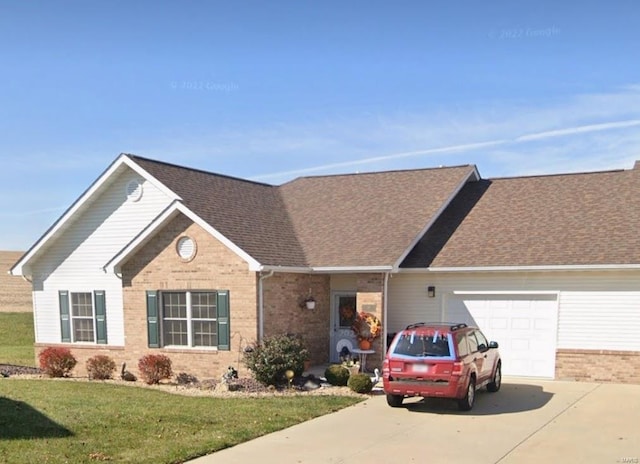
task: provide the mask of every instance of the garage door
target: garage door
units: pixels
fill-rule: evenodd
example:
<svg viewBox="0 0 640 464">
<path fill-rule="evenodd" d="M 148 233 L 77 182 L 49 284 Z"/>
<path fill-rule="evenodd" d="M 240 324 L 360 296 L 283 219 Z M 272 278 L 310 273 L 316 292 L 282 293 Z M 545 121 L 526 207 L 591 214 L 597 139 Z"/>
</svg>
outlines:
<svg viewBox="0 0 640 464">
<path fill-rule="evenodd" d="M 465 322 L 480 327 L 487 337 L 499 343 L 504 375 L 554 378 L 557 325 L 557 295 L 454 295 L 447 298 L 445 320 Z"/>
</svg>

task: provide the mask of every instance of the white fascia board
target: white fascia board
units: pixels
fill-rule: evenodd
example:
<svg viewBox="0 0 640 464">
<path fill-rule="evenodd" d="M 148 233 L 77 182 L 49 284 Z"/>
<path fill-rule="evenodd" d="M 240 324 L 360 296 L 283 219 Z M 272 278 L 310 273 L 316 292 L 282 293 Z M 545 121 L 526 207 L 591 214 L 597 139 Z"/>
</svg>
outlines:
<svg viewBox="0 0 640 464">
<path fill-rule="evenodd" d="M 341 267 L 338 266 L 334 267 L 312 267 L 313 272 L 318 273 L 376 273 L 391 272 L 394 270 L 393 266 L 347 266 Z"/>
<path fill-rule="evenodd" d="M 135 161 L 125 154 L 121 155 L 123 158 L 123 162 L 129 167 L 133 170 L 139 175 L 144 178 L 151 183 L 159 190 L 173 200 L 182 200 L 182 198 L 145 170 L 135 162 Z"/>
<path fill-rule="evenodd" d="M 452 273 L 475 272 L 524 272 L 529 271 L 533 272 L 554 271 L 606 271 L 629 270 L 640 270 L 640 264 L 608 264 L 604 265 L 558 265 L 536 266 L 501 266 L 469 267 L 440 267 L 418 268 L 400 268 L 398 272 L 403 273 L 426 273 L 441 272 Z"/>
<path fill-rule="evenodd" d="M 115 256 L 104 267 L 105 271 L 115 272 L 119 272 L 121 264 L 124 262 L 143 245 L 149 241 L 165 224 L 179 213 L 183 214 L 210 234 L 242 259 L 247 262 L 251 271 L 260 271 L 262 267 L 260 263 L 205 221 L 179 201 L 176 200 L 168 207 L 140 234 Z"/>
<path fill-rule="evenodd" d="M 303 273 L 308 274 L 312 273 L 321 274 L 360 273 L 374 273 L 393 272 L 393 266 L 370 266 L 334 267 L 305 267 L 281 266 L 265 265 L 260 268 L 261 271 L 270 271 L 284 273 Z"/>
<path fill-rule="evenodd" d="M 183 203 L 178 203 L 178 207 L 181 212 L 217 239 L 224 245 L 238 256 L 249 264 L 249 270 L 259 272 L 262 267 L 260 263 L 225 236 L 189 209 Z"/>
<path fill-rule="evenodd" d="M 103 267 L 104 272 L 119 272 L 121 264 L 148 242 L 155 234 L 159 230 L 167 223 L 177 215 L 179 211 L 177 207 L 179 201 L 174 201 L 168 206 L 131 241 L 108 262 Z"/>
<path fill-rule="evenodd" d="M 122 166 L 126 165 L 151 182 L 165 193 L 171 198 L 178 199 L 177 195 L 162 184 L 148 173 L 140 168 L 134 161 L 125 154 L 121 154 L 103 172 L 60 217 L 35 243 L 10 270 L 11 275 L 23 275 L 25 276 L 29 274 L 29 263 L 46 244 L 50 240 L 54 237 L 70 222 L 73 217 L 93 196 L 97 194 L 108 181 L 115 175 L 116 175 Z"/>
<path fill-rule="evenodd" d="M 312 267 L 285 266 L 269 265 L 265 265 L 260 267 L 259 271 L 281 273 L 301 273 L 308 274 L 313 272 Z"/>
<path fill-rule="evenodd" d="M 480 176 L 476 166 L 474 165 L 471 171 L 459 184 L 452 193 L 436 212 L 422 230 L 412 241 L 408 247 L 394 264 L 393 268 L 397 270 L 407 256 L 431 227 L 467 183 L 471 181 L 476 181 L 480 179 Z"/>
</svg>

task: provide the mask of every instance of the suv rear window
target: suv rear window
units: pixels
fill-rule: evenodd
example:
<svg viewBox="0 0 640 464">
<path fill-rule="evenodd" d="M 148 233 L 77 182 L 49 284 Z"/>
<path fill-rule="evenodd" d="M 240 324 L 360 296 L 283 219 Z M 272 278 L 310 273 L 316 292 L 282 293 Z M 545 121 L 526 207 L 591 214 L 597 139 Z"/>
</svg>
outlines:
<svg viewBox="0 0 640 464">
<path fill-rule="evenodd" d="M 397 339 L 395 345 L 390 349 L 393 355 L 413 357 L 451 357 L 450 340 L 449 334 L 439 334 L 437 331 L 431 334 L 419 333 L 415 331 L 403 332 Z"/>
</svg>

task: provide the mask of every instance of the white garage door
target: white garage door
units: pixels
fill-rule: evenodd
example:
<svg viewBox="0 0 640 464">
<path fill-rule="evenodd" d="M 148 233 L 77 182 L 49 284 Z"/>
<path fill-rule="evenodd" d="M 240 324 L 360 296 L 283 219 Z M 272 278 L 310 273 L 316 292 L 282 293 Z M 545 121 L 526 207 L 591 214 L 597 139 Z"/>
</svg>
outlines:
<svg viewBox="0 0 640 464">
<path fill-rule="evenodd" d="M 489 339 L 498 342 L 503 364 L 503 375 L 554 378 L 557 325 L 557 295 L 456 295 L 447 297 L 445 320 L 464 322 L 478 326 Z"/>
</svg>

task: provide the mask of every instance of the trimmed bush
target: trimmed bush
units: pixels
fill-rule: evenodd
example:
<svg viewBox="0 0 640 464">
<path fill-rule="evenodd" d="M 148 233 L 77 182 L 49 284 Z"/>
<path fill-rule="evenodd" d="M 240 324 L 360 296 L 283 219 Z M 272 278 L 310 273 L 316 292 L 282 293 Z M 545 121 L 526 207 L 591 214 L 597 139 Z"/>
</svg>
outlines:
<svg viewBox="0 0 640 464">
<path fill-rule="evenodd" d="M 360 373 L 350 376 L 348 380 L 347 385 L 352 391 L 363 394 L 366 393 L 370 393 L 373 387 L 373 383 L 369 375 Z"/>
<path fill-rule="evenodd" d="M 296 376 L 302 375 L 304 368 L 304 361 L 310 356 L 301 337 L 294 335 L 274 335 L 276 336 L 266 337 L 261 343 L 257 343 L 244 353 L 244 363 L 252 372 L 256 380 L 265 385 L 275 385 L 282 384 L 286 382 L 284 375 L 287 370 L 292 370 Z"/>
<path fill-rule="evenodd" d="M 176 380 L 179 385 L 194 385 L 199 383 L 199 380 L 193 375 L 183 372 L 182 372 L 177 375 Z"/>
<path fill-rule="evenodd" d="M 149 354 L 139 359 L 138 366 L 142 379 L 148 384 L 157 384 L 164 379 L 169 379 L 172 375 L 172 365 L 171 361 L 167 356 L 159 354 Z"/>
<path fill-rule="evenodd" d="M 88 373 L 89 379 L 93 379 L 102 380 L 111 379 L 113 373 L 116 369 L 116 365 L 114 360 L 108 356 L 104 355 L 96 355 L 96 356 L 89 358 L 86 363 L 86 368 Z"/>
<path fill-rule="evenodd" d="M 344 366 L 340 364 L 333 364 L 326 368 L 324 375 L 328 383 L 335 386 L 346 386 L 349 378 L 350 374 L 349 370 Z"/>
<path fill-rule="evenodd" d="M 40 368 L 44 373 L 50 377 L 67 377 L 76 365 L 77 361 L 68 348 L 58 347 L 49 347 L 40 352 L 38 356 Z"/>
</svg>

